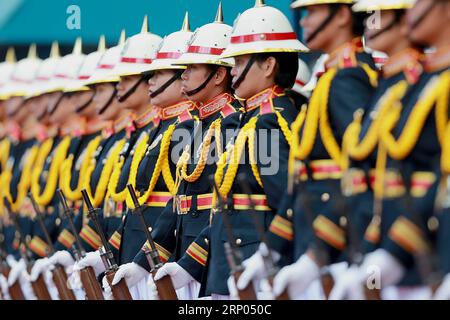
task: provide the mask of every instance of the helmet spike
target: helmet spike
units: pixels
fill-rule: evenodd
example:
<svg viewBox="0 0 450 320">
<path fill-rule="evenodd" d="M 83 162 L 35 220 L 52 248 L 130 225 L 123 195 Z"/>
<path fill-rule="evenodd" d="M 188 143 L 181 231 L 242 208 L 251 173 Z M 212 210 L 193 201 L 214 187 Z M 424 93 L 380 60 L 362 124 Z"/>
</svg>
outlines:
<svg viewBox="0 0 450 320">
<path fill-rule="evenodd" d="M 188 32 L 192 30 L 190 30 L 189 15 L 187 11 L 185 14 L 185 15 L 183 23 L 181 30 L 182 31 L 186 31 Z"/>
<path fill-rule="evenodd" d="M 9 63 L 15 63 L 17 61 L 15 52 L 14 47 L 9 47 L 7 51 L 5 61 Z"/>
<path fill-rule="evenodd" d="M 223 16 L 222 3 L 223 2 L 219 1 L 219 4 L 215 19 L 215 22 L 219 23 L 223 23 L 224 21 Z"/>
<path fill-rule="evenodd" d="M 34 43 L 30 45 L 28 52 L 27 58 L 30 59 L 36 59 L 37 57 L 37 48 L 35 43 Z"/>
<path fill-rule="evenodd" d="M 51 46 L 50 55 L 49 57 L 52 58 L 56 58 L 60 57 L 59 43 L 57 41 L 53 41 Z"/>
<path fill-rule="evenodd" d="M 118 45 L 123 45 L 125 43 L 126 39 L 126 33 L 125 29 L 122 29 L 119 39 L 117 46 Z"/>
<path fill-rule="evenodd" d="M 148 16 L 146 15 L 145 14 L 141 29 L 141 33 L 144 34 L 149 32 L 148 21 Z"/>
<path fill-rule="evenodd" d="M 264 0 L 256 0 L 255 5 L 255 7 L 260 7 L 265 6 L 265 4 Z"/>
<path fill-rule="evenodd" d="M 73 49 L 72 54 L 81 55 L 82 53 L 82 41 L 81 37 L 77 37 L 77 40 L 76 38 L 75 43 Z"/>
<path fill-rule="evenodd" d="M 105 37 L 106 36 L 102 35 L 99 37 L 98 48 L 97 46 L 97 51 L 101 52 L 105 52 L 106 50 L 106 42 Z"/>
</svg>

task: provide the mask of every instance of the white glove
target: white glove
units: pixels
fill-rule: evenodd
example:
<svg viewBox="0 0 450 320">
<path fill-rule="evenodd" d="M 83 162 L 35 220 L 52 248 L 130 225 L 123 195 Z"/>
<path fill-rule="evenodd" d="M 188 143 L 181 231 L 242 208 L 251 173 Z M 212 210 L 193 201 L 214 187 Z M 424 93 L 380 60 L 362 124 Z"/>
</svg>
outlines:
<svg viewBox="0 0 450 320">
<path fill-rule="evenodd" d="M 266 270 L 263 257 L 268 256 L 269 252 L 267 246 L 263 243 L 261 243 L 258 250 L 251 257 L 247 259 L 242 263 L 245 268 L 244 272 L 241 275 L 237 283 L 237 289 L 242 290 L 246 288 L 251 281 L 254 281 L 256 287 L 259 287 L 260 280 L 267 276 Z M 280 257 L 276 252 L 271 252 L 274 261 L 278 261 Z M 227 282 L 232 285 L 234 284 L 234 281 Z M 230 293 L 234 288 L 231 289 L 231 291 L 229 287 Z"/>
<path fill-rule="evenodd" d="M 64 268 L 68 268 L 72 266 L 75 262 L 71 255 L 68 251 L 64 250 L 62 250 L 54 253 L 49 259 L 50 263 L 54 265 L 58 264 L 63 266 Z"/>
<path fill-rule="evenodd" d="M 238 289 L 237 289 L 235 280 L 233 275 L 229 277 L 227 281 L 228 291 L 229 289 L 230 300 L 239 300 Z M 250 257 L 249 259 L 251 259 Z"/>
<path fill-rule="evenodd" d="M 342 274 L 338 277 L 329 296 L 329 300 L 341 300 L 345 299 L 360 300 L 365 298 L 363 288 L 365 276 L 365 273 L 362 273 L 360 268 L 356 265 L 352 265 Z"/>
<path fill-rule="evenodd" d="M 433 298 L 433 299 L 438 300 L 450 300 L 450 274 L 448 274 L 444 277 L 443 281 L 437 290 Z"/>
<path fill-rule="evenodd" d="M 73 271 L 78 271 L 83 269 L 87 267 L 93 267 L 96 277 L 100 274 L 105 271 L 105 267 L 101 258 L 98 250 L 93 252 L 88 252 L 84 258 L 78 261 L 75 265 L 73 269 Z"/>
<path fill-rule="evenodd" d="M 36 260 L 32 268 L 30 275 L 30 279 L 33 283 L 39 276 L 39 275 L 43 274 L 47 271 L 53 269 L 53 265 L 50 262 L 48 258 L 43 258 Z"/>
<path fill-rule="evenodd" d="M 7 255 L 6 260 L 7 263 L 10 267 L 11 268 L 19 262 L 14 258 L 14 256 L 10 254 L 11 255 Z"/>
<path fill-rule="evenodd" d="M 22 259 L 20 259 L 13 267 L 12 265 L 8 278 L 8 285 L 11 286 L 24 274 L 22 273 L 26 273 L 26 265 L 24 260 Z"/>
<path fill-rule="evenodd" d="M 156 281 L 162 278 L 167 275 L 171 277 L 173 285 L 175 289 L 179 289 L 187 285 L 191 281 L 195 280 L 189 273 L 178 264 L 174 262 L 170 263 L 166 263 L 159 269 L 155 275 L 154 280 Z"/>
<path fill-rule="evenodd" d="M 158 291 L 155 283 L 152 276 L 149 276 L 147 282 L 147 283 L 149 290 L 149 300 L 160 300 L 158 293 Z"/>
<path fill-rule="evenodd" d="M 318 279 L 320 275 L 320 271 L 319 267 L 307 254 L 303 254 L 296 262 L 281 269 L 274 279 L 273 290 L 274 296 L 280 296 L 287 287 L 289 295 L 293 300 L 297 296 L 304 293 L 305 291 L 314 280 Z"/>
<path fill-rule="evenodd" d="M 366 285 L 369 289 L 374 288 L 381 289 L 396 284 L 401 281 L 405 273 L 405 269 L 395 257 L 387 251 L 383 249 L 378 249 L 368 254 L 367 254 L 360 268 L 361 272 L 365 275 L 364 280 Z"/>
<path fill-rule="evenodd" d="M 10 300 L 9 292 L 8 281 L 4 275 L 0 273 L 0 287 L 2 291 L 3 300 Z"/>
<path fill-rule="evenodd" d="M 129 288 L 133 287 L 146 276 L 150 273 L 136 263 L 132 262 L 131 263 L 127 263 L 120 266 L 115 275 L 112 281 L 112 285 L 116 285 L 121 279 L 125 279 L 126 283 Z"/>
<path fill-rule="evenodd" d="M 77 270 L 78 271 L 73 271 L 68 278 L 68 282 L 71 289 L 75 290 L 79 290 L 83 289 L 81 280 L 80 276 L 80 272 Z M 74 267 L 75 269 L 75 266 Z"/>
<path fill-rule="evenodd" d="M 104 298 L 107 300 L 114 300 L 114 298 L 112 294 L 112 290 L 107 280 L 107 278 L 105 275 L 102 280 L 102 286 L 104 290 Z"/>
</svg>

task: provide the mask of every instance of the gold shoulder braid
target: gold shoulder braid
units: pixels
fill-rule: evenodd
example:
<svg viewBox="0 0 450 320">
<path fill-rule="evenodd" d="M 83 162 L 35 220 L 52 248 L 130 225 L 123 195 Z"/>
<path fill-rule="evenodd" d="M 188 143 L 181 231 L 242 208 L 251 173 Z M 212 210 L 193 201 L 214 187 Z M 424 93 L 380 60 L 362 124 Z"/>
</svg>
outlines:
<svg viewBox="0 0 450 320">
<path fill-rule="evenodd" d="M 147 190 L 138 199 L 140 204 L 142 205 L 146 202 L 150 195 L 152 193 L 162 172 L 164 180 L 169 191 L 173 194 L 174 186 L 174 181 L 170 171 L 168 156 L 171 139 L 176 126 L 175 124 L 171 124 L 163 135 L 161 141 L 161 145 L 159 154 Z M 133 166 L 130 170 L 130 176 L 135 182 L 139 164 L 137 161 L 137 165 Z M 137 146 L 139 150 L 136 150 L 136 153 L 142 153 L 142 158 L 145 153 L 146 147 L 146 143 L 141 142 L 141 146 Z M 127 206 L 133 207 L 131 198 L 128 194 L 126 199 L 127 203 Z M 142 149 L 143 150 L 139 149 L 143 145 Z"/>
<path fill-rule="evenodd" d="M 90 167 L 88 167 L 84 181 L 84 187 L 87 191 L 92 200 L 93 206 L 98 207 L 100 206 L 104 199 L 110 177 L 114 166 L 117 162 L 121 151 L 126 141 L 126 138 L 122 138 L 121 140 L 116 141 L 113 147 L 108 152 L 105 163 L 102 170 L 99 180 L 94 193 L 92 191 L 90 184 L 93 172 L 95 168 L 96 164 L 96 159 L 91 159 Z"/>
<path fill-rule="evenodd" d="M 11 192 L 12 166 L 7 166 L 6 170 L 5 170 L 3 179 L 4 179 L 2 186 L 3 195 L 7 198 L 13 212 L 18 212 L 22 206 L 23 202 L 26 197 L 30 187 L 31 183 L 32 168 L 33 168 L 39 148 L 36 144 L 30 149 L 26 151 L 28 152 L 24 155 L 26 158 L 25 163 L 22 169 L 20 180 L 17 186 L 17 192 L 16 201 L 14 201 Z"/>
<path fill-rule="evenodd" d="M 388 90 L 379 101 L 375 108 L 376 115 L 373 116 L 373 120 L 365 136 L 359 141 L 359 138 L 361 130 L 362 114 L 361 112 L 356 112 L 354 121 L 348 126 L 343 138 L 347 154 L 352 158 L 359 161 L 367 158 L 369 154 L 373 151 L 378 141 L 378 134 L 381 121 L 382 122 L 385 115 L 390 109 L 395 101 L 399 101 L 404 95 L 408 87 L 407 81 L 401 81 L 395 86 Z"/>
<path fill-rule="evenodd" d="M 48 178 L 44 189 L 42 192 L 40 185 L 40 177 L 47 157 L 51 150 L 53 143 L 53 139 L 47 139 L 40 148 L 37 158 L 36 165 L 32 173 L 31 190 L 33 197 L 38 204 L 42 206 L 48 205 L 54 196 L 58 181 L 60 168 L 62 163 L 66 157 L 71 141 L 71 136 L 65 136 L 56 148 L 55 153 L 51 162 Z"/>
<path fill-rule="evenodd" d="M 74 156 L 72 153 L 67 159 L 65 159 L 61 166 L 60 179 L 60 187 L 61 189 L 69 200 L 74 201 L 80 200 L 82 196 L 81 191 L 83 188 L 83 182 L 85 178 L 92 156 L 97 149 L 101 141 L 101 135 L 99 135 L 89 142 L 84 152 L 81 156 L 83 157 L 82 162 L 81 168 L 79 172 L 77 187 L 73 190 L 71 187 L 72 172 Z"/>
<path fill-rule="evenodd" d="M 8 138 L 4 138 L 0 143 L 0 160 L 1 166 L 2 168 L 6 168 L 7 162 L 9 156 L 10 150 L 10 141 Z"/>
<path fill-rule="evenodd" d="M 136 147 L 133 156 L 130 168 L 129 177 L 128 175 L 127 185 L 131 183 L 134 188 L 136 184 L 136 179 L 138 167 L 144 156 L 147 148 L 147 144 L 149 139 L 149 133 L 145 132 L 142 132 L 136 143 Z M 122 169 L 125 159 L 124 157 L 120 157 L 119 162 L 115 166 L 108 185 L 108 195 L 116 202 L 123 202 L 127 199 L 128 192 L 126 188 L 120 191 L 117 191 L 117 187 Z"/>
<path fill-rule="evenodd" d="M 431 111 L 434 105 L 436 105 L 436 117 L 442 117 L 445 123 L 441 120 L 436 120 L 436 128 L 439 141 L 442 145 L 445 133 L 445 125 L 447 121 L 448 100 L 450 79 L 450 72 L 444 72 L 441 76 L 433 78 L 426 86 L 421 97 L 414 107 L 404 127 L 400 136 L 397 140 L 392 135 L 391 131 L 395 126 L 400 117 L 402 108 L 399 101 L 397 108 L 393 108 L 391 112 L 386 115 L 386 121 L 381 122 L 380 136 L 386 146 L 389 156 L 397 160 L 402 160 L 412 151 L 422 130 L 427 118 Z"/>
<path fill-rule="evenodd" d="M 211 124 L 204 139 L 200 152 L 200 156 L 197 164 L 195 168 L 190 175 L 187 173 L 187 169 L 188 163 L 190 159 L 190 147 L 188 144 L 177 164 L 177 168 L 176 189 L 183 179 L 189 182 L 194 182 L 198 180 L 202 173 L 205 167 L 212 139 L 213 135 L 214 136 L 217 152 L 219 159 L 222 155 L 221 136 L 221 118 L 218 118 Z"/>
</svg>

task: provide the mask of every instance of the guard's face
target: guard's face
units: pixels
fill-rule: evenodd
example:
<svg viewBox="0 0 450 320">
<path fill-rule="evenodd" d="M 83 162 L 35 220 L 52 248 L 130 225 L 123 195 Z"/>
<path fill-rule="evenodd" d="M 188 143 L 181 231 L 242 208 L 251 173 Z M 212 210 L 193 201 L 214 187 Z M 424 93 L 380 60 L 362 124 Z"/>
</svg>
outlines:
<svg viewBox="0 0 450 320">
<path fill-rule="evenodd" d="M 408 22 L 411 29 L 410 32 L 410 37 L 412 42 L 424 45 L 434 45 L 439 37 L 441 37 L 442 28 L 448 27 L 448 23 L 450 18 L 450 2 L 443 2 L 435 4 L 430 11 L 430 6 L 434 0 L 418 0 L 413 8 L 408 11 Z M 425 12 L 427 12 L 425 18 L 417 24 L 417 21 L 422 17 Z"/>
<path fill-rule="evenodd" d="M 113 83 L 101 83 L 96 85 L 96 93 L 94 97 L 93 102 L 96 114 L 98 115 L 99 119 L 104 120 L 112 120 L 118 112 L 122 107 L 122 103 L 119 102 L 117 98 L 113 98 L 110 105 L 105 109 L 103 113 L 99 114 L 111 98 L 114 92 L 115 84 Z"/>
<path fill-rule="evenodd" d="M 198 93 L 188 97 L 185 93 L 196 89 L 201 86 L 210 74 L 210 69 L 206 65 L 200 64 L 195 64 L 193 65 L 188 65 L 186 70 L 182 73 L 182 93 L 189 99 L 193 101 L 200 102 L 206 102 L 205 93 L 209 92 L 214 86 L 214 81 L 209 81 L 205 88 Z"/>
<path fill-rule="evenodd" d="M 144 104 L 148 104 L 148 95 L 147 97 L 148 86 L 145 81 L 142 81 L 132 95 L 129 96 L 126 100 L 122 102 L 122 107 L 135 110 L 140 108 Z M 120 81 L 117 86 L 118 93 L 117 94 L 118 98 L 123 96 L 141 79 L 141 75 L 132 75 L 130 76 L 125 76 L 121 77 Z"/>
<path fill-rule="evenodd" d="M 150 97 L 150 101 L 153 106 L 164 108 L 175 104 L 185 99 L 182 93 L 182 84 L 181 80 L 177 80 L 174 82 L 162 92 L 155 97 Z M 148 80 L 149 88 L 148 92 L 149 96 L 160 88 L 170 79 L 174 76 L 175 72 L 174 70 L 157 70 L 152 77 Z"/>
<path fill-rule="evenodd" d="M 259 68 L 258 62 L 254 62 L 248 72 L 244 79 L 235 90 L 235 94 L 240 98 L 247 99 L 257 94 L 260 90 L 259 86 L 255 85 L 264 78 L 264 74 L 260 67 Z M 244 55 L 235 57 L 235 66 L 231 69 L 232 82 L 234 85 L 240 77 L 244 71 L 252 55 Z"/>
<path fill-rule="evenodd" d="M 47 94 L 43 94 L 34 98 L 34 105 L 32 109 L 30 110 L 33 115 L 36 119 L 39 119 L 45 112 L 46 114 L 49 99 L 49 95 Z"/>
<path fill-rule="evenodd" d="M 366 45 L 371 49 L 388 53 L 391 48 L 395 47 L 396 43 L 406 37 L 406 32 L 404 35 L 402 28 L 406 27 L 402 21 L 396 24 L 388 30 L 385 31 L 380 34 L 371 40 L 371 38 L 382 30 L 386 29 L 393 22 L 395 18 L 395 14 L 393 10 L 384 10 L 382 11 L 376 12 L 369 17 L 366 21 L 365 32 Z"/>
<path fill-rule="evenodd" d="M 18 109 L 22 104 L 24 99 L 22 98 L 24 97 L 10 97 L 5 103 L 5 109 L 7 114 L 10 115 L 17 113 Z"/>
<path fill-rule="evenodd" d="M 61 124 L 67 121 L 69 117 L 76 113 L 75 112 L 77 107 L 77 101 L 76 96 L 75 98 L 76 93 L 72 93 L 68 92 L 70 93 L 65 93 L 58 106 L 54 112 L 55 113 L 51 114 L 49 119 L 51 123 L 57 124 Z"/>
<path fill-rule="evenodd" d="M 96 93 L 92 90 L 86 90 L 88 91 L 84 91 L 78 92 L 74 98 L 76 99 L 77 109 L 82 106 L 88 105 L 80 112 L 80 115 L 90 118 L 94 116 L 95 115 L 95 111 L 93 99 L 93 95 Z"/>
<path fill-rule="evenodd" d="M 305 16 L 301 19 L 300 24 L 304 31 L 304 39 L 308 39 L 320 26 L 327 18 L 329 14 L 329 5 L 312 5 L 305 8 L 306 12 Z M 311 41 L 307 41 L 307 45 L 310 49 L 315 50 L 322 50 L 326 47 L 328 42 L 331 38 L 336 30 L 332 27 L 333 21 L 332 19 L 325 28 L 314 37 Z"/>
</svg>

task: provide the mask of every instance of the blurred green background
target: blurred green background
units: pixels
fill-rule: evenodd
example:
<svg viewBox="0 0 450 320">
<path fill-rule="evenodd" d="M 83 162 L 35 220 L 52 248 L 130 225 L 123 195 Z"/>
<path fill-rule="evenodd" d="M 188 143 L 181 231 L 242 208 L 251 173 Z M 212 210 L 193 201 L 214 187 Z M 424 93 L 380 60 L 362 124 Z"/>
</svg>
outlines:
<svg viewBox="0 0 450 320">
<path fill-rule="evenodd" d="M 41 58 L 47 57 L 50 45 L 53 40 L 59 40 L 63 53 L 69 52 L 76 37 L 81 36 L 84 42 L 83 50 L 86 54 L 94 50 L 100 34 L 105 34 L 108 45 L 114 45 L 122 28 L 126 29 L 128 36 L 139 32 L 144 14 L 149 14 L 149 23 L 151 31 L 162 36 L 180 29 L 185 12 L 189 11 L 191 27 L 193 29 L 214 20 L 219 0 L 0 0 L 0 61 L 3 60 L 7 47 L 12 45 L 16 48 L 19 59 L 26 55 L 28 45 L 33 42 L 38 43 L 38 53 Z M 254 5 L 255 0 L 222 0 L 225 22 L 232 25 L 237 15 Z M 266 0 L 267 4 L 277 7 L 288 16 L 298 33 L 297 13 L 292 11 L 289 7 L 291 0 Z M 66 24 L 71 15 L 67 10 L 72 5 L 78 6 L 80 10 L 81 25 L 79 29 L 70 30 Z"/>
</svg>

